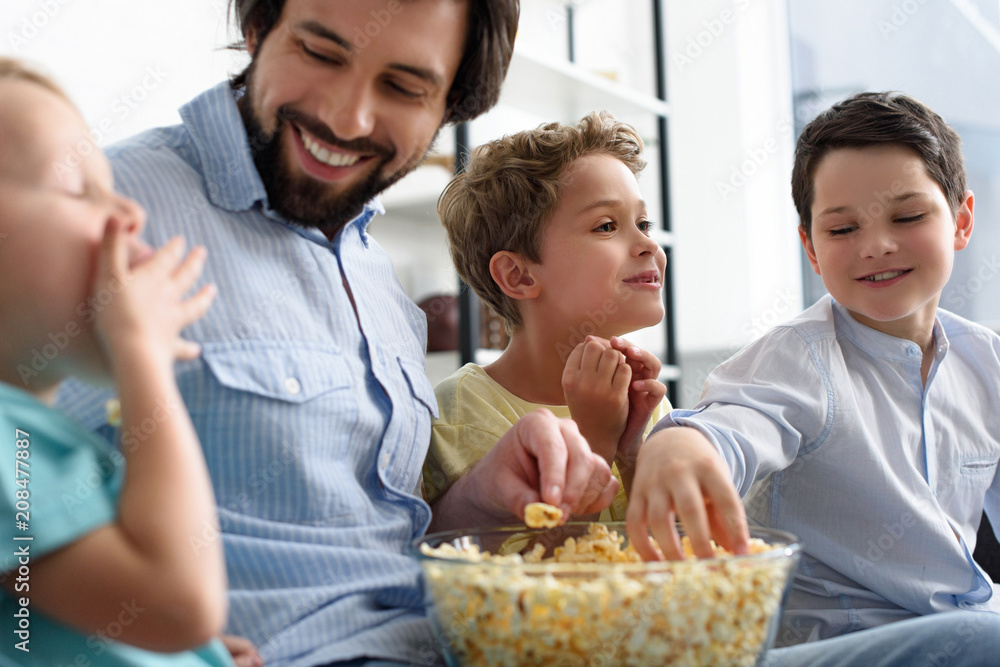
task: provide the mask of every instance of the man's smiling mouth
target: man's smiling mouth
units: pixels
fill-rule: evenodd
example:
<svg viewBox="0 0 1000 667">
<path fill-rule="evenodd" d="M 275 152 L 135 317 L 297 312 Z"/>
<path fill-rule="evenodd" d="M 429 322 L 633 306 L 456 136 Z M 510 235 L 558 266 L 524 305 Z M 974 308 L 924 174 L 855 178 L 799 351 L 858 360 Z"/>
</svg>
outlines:
<svg viewBox="0 0 1000 667">
<path fill-rule="evenodd" d="M 331 151 L 309 135 L 305 131 L 298 129 L 299 134 L 307 151 L 313 157 L 318 161 L 329 166 L 338 167 L 345 167 L 352 166 L 360 160 L 361 156 L 338 152 Z"/>
</svg>

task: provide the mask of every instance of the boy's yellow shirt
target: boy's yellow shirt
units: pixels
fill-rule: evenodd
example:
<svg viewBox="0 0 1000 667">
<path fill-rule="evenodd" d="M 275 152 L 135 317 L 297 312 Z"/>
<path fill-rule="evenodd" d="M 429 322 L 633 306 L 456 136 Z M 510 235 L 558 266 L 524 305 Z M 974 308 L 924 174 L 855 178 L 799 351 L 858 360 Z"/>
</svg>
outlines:
<svg viewBox="0 0 1000 667">
<path fill-rule="evenodd" d="M 427 503 L 433 503 L 491 449 L 501 437 L 520 417 L 539 408 L 546 408 L 558 417 L 570 418 L 569 407 L 531 403 L 514 395 L 490 377 L 479 365 L 469 363 L 438 384 L 435 390 L 440 416 L 433 424 L 430 448 L 423 469 L 423 492 Z M 610 507 L 601 513 L 600 521 L 624 521 L 627 504 L 624 488 L 620 486 L 619 491 Z M 644 432 L 645 437 L 657 421 L 671 409 L 669 402 L 665 397 L 653 414 Z M 611 470 L 621 485 L 621 478 L 614 465 Z"/>
</svg>

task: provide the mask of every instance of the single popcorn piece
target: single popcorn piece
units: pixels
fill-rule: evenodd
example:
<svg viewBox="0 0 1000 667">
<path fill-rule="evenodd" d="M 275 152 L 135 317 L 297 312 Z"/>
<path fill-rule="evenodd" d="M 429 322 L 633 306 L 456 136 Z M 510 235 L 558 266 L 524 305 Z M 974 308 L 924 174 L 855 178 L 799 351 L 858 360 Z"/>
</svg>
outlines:
<svg viewBox="0 0 1000 667">
<path fill-rule="evenodd" d="M 116 398 L 114 399 L 109 399 L 105 405 L 107 424 L 116 428 L 121 426 L 121 407 L 120 400 Z"/>
<path fill-rule="evenodd" d="M 533 502 L 525 506 L 525 522 L 528 527 L 535 528 L 552 528 L 560 525 L 563 515 L 562 509 L 543 502 Z"/>
</svg>

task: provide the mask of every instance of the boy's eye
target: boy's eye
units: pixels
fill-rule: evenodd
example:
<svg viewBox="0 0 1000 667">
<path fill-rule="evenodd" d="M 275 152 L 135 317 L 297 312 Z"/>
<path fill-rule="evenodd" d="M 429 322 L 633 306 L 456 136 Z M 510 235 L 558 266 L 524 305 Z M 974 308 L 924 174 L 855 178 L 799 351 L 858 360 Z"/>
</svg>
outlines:
<svg viewBox="0 0 1000 667">
<path fill-rule="evenodd" d="M 611 221 L 608 221 L 596 227 L 594 231 L 603 232 L 609 232 L 614 231 L 615 224 Z"/>
<path fill-rule="evenodd" d="M 832 229 L 828 232 L 830 236 L 838 236 L 845 235 L 849 233 L 856 228 L 852 226 L 846 226 Z"/>
<path fill-rule="evenodd" d="M 904 223 L 917 222 L 921 220 L 926 216 L 922 213 L 920 214 L 912 215 L 895 219 L 894 222 Z"/>
<path fill-rule="evenodd" d="M 639 230 L 648 235 L 653 228 L 653 224 L 652 221 L 646 220 L 642 220 L 637 223 Z"/>
</svg>

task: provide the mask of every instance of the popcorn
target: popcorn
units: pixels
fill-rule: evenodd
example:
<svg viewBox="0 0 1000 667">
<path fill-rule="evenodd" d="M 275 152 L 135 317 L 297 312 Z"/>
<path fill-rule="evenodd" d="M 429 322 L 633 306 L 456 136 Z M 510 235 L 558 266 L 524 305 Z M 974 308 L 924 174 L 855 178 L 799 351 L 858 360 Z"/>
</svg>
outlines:
<svg viewBox="0 0 1000 667">
<path fill-rule="evenodd" d="M 116 398 L 107 400 L 105 405 L 106 421 L 108 425 L 116 428 L 121 426 L 121 407 L 120 400 Z"/>
<path fill-rule="evenodd" d="M 525 523 L 528 527 L 535 528 L 550 528 L 557 527 L 562 521 L 563 513 L 561 509 L 543 502 L 535 502 L 525 505 Z"/>
<path fill-rule="evenodd" d="M 530 542 L 538 533 L 513 533 L 494 555 L 469 542 L 419 547 L 425 555 L 465 562 L 453 564 L 430 560 L 421 561 L 435 602 L 439 628 L 462 665 L 669 665 L 753 665 L 768 636 L 770 621 L 777 614 L 793 559 L 777 553 L 775 558 L 732 558 L 716 545 L 716 559 L 643 564 L 632 546 L 623 546 L 625 537 L 601 524 L 589 524 L 586 534 L 568 538 L 547 557 L 543 541 Z M 751 539 L 750 554 L 758 554 L 773 549 L 760 539 Z M 685 537 L 685 552 L 692 554 Z"/>
</svg>

